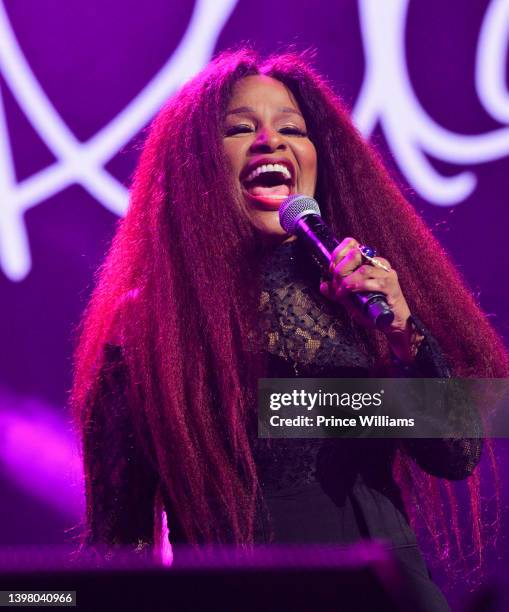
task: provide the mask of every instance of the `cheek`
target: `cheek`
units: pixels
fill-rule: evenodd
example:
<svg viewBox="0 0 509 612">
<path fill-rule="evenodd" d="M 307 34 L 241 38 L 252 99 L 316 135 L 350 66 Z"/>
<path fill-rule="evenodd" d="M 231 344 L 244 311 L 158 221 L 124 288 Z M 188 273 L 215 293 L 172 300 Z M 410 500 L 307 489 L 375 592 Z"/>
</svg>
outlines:
<svg viewBox="0 0 509 612">
<path fill-rule="evenodd" d="M 226 156 L 230 162 L 232 169 L 236 172 L 237 176 L 243 166 L 243 162 L 245 154 L 246 145 L 242 142 L 229 140 L 224 142 L 224 149 Z"/>
<path fill-rule="evenodd" d="M 317 155 L 316 150 L 313 144 L 309 141 L 302 149 L 301 156 L 302 162 L 302 166 L 306 173 L 306 178 L 316 183 L 317 167 Z"/>
</svg>

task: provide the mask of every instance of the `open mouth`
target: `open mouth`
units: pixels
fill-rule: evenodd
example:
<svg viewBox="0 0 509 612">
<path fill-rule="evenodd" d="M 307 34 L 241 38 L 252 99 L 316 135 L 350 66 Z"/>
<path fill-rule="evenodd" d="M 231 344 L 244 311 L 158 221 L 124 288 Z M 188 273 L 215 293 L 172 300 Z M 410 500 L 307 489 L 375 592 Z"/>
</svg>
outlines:
<svg viewBox="0 0 509 612">
<path fill-rule="evenodd" d="M 282 201 L 294 192 L 294 182 L 293 175 L 287 166 L 279 163 L 272 164 L 264 164 L 257 167 L 241 182 L 243 189 L 251 198 L 263 204 L 271 205 L 277 208 Z"/>
</svg>

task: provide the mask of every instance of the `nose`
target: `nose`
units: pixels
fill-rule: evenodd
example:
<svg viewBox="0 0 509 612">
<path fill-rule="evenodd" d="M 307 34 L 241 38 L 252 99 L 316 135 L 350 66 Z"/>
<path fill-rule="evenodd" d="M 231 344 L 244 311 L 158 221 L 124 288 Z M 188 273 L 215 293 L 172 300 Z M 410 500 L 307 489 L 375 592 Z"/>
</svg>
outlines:
<svg viewBox="0 0 509 612">
<path fill-rule="evenodd" d="M 278 150 L 285 150 L 287 146 L 285 142 L 284 137 L 280 132 L 269 127 L 266 127 L 259 130 L 254 141 L 252 143 L 250 148 L 252 152 L 270 152 Z"/>
</svg>

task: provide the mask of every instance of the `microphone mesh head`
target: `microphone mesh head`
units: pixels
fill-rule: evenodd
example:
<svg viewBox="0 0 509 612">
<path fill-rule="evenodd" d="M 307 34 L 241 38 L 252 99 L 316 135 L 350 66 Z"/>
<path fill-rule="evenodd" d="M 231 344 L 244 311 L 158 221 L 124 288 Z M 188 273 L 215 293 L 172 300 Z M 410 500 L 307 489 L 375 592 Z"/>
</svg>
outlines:
<svg viewBox="0 0 509 612">
<path fill-rule="evenodd" d="M 297 223 L 301 217 L 311 214 L 320 215 L 320 210 L 316 201 L 310 196 L 296 194 L 290 196 L 283 201 L 279 209 L 279 218 L 281 227 L 289 234 L 294 234 L 296 229 Z"/>
</svg>

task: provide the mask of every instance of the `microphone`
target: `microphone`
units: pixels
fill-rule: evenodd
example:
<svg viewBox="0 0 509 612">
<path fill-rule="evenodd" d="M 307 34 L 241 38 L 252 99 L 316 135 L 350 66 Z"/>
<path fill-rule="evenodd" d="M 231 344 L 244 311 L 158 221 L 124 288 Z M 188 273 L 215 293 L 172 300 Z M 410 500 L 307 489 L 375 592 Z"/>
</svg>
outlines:
<svg viewBox="0 0 509 612">
<path fill-rule="evenodd" d="M 287 233 L 298 236 L 303 242 L 316 264 L 328 275 L 334 249 L 339 245 L 339 241 L 323 220 L 317 202 L 311 197 L 297 194 L 290 196 L 283 201 L 279 209 L 280 225 Z M 394 315 L 387 303 L 385 295 L 379 292 L 361 292 L 349 294 L 353 304 L 381 330 L 388 328 L 394 319 Z"/>
</svg>

